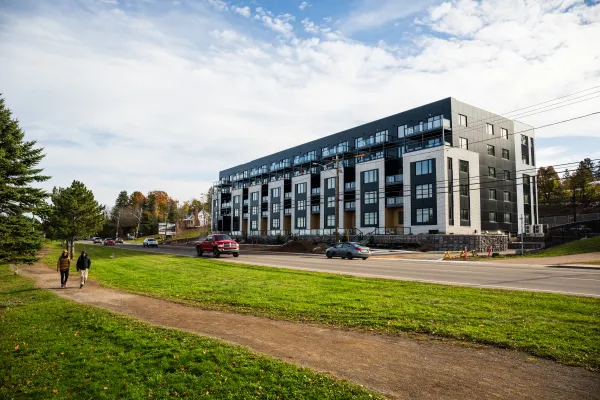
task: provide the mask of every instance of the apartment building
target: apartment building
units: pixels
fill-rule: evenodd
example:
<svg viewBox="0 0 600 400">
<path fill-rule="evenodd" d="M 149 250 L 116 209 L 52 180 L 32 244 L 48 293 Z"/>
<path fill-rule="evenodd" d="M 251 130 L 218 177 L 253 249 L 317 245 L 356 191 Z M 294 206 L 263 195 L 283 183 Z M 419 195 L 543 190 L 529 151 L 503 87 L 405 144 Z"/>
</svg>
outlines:
<svg viewBox="0 0 600 400">
<path fill-rule="evenodd" d="M 212 230 L 250 235 L 305 234 L 333 234 L 336 229 L 341 233 L 406 234 L 437 233 L 449 234 L 520 233 L 527 225 L 537 225 L 537 198 L 534 141 L 534 129 L 530 126 L 500 116 L 451 98 L 446 98 L 272 154 L 220 172 L 213 199 Z"/>
</svg>

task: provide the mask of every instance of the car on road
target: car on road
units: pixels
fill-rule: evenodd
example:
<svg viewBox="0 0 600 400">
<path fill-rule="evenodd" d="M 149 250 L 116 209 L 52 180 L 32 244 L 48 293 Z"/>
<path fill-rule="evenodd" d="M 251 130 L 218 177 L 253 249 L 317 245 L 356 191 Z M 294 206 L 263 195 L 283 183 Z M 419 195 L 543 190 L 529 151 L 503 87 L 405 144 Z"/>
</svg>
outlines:
<svg viewBox="0 0 600 400">
<path fill-rule="evenodd" d="M 123 244 L 123 240 L 120 238 L 116 238 L 115 240 L 115 244 Z"/>
<path fill-rule="evenodd" d="M 94 244 L 99 244 L 103 243 L 103 239 L 99 237 L 95 237 L 92 239 Z"/>
<path fill-rule="evenodd" d="M 158 243 L 156 239 L 154 238 L 145 238 L 143 242 L 143 247 L 158 247 Z"/>
<path fill-rule="evenodd" d="M 224 234 L 213 234 L 200 239 L 195 243 L 196 247 L 197 255 L 201 256 L 205 253 L 212 253 L 215 258 L 219 258 L 221 254 L 230 254 L 238 258 L 240 249 L 238 243 L 229 236 Z"/>
<path fill-rule="evenodd" d="M 106 246 L 110 246 L 110 245 L 114 246 L 115 244 L 115 240 L 111 238 L 105 238 L 103 244 Z"/>
<path fill-rule="evenodd" d="M 342 242 L 329 248 L 325 251 L 325 255 L 329 258 L 336 257 L 340 257 L 343 259 L 363 258 L 361 259 L 366 260 L 371 254 L 370 248 L 367 247 L 354 242 Z"/>
</svg>

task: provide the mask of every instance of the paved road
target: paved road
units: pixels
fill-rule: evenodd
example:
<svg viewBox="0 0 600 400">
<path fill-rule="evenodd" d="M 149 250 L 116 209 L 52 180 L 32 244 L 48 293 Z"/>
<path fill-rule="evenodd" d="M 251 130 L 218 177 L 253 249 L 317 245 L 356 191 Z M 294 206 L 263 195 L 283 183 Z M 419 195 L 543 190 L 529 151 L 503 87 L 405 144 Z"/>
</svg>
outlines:
<svg viewBox="0 0 600 400">
<path fill-rule="evenodd" d="M 302 270 L 346 274 L 362 276 L 466 286 L 559 293 L 573 295 L 600 297 L 600 268 L 572 268 L 551 266 L 503 264 L 482 262 L 448 262 L 433 260 L 401 259 L 400 258 L 386 259 L 351 260 L 331 259 L 318 255 L 260 254 L 243 253 L 239 258 L 223 255 L 221 259 L 229 262 L 288 268 Z M 164 246 L 158 248 L 144 248 L 140 245 L 126 244 L 117 247 L 134 250 L 191 256 L 195 256 L 195 250 L 190 247 Z"/>
</svg>

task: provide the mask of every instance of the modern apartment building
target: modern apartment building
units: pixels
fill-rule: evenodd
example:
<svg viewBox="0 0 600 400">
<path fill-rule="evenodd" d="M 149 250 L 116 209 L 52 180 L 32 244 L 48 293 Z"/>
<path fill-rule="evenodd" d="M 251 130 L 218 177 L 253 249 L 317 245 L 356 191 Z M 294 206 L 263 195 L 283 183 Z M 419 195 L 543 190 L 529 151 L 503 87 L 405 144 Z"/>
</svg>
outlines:
<svg viewBox="0 0 600 400">
<path fill-rule="evenodd" d="M 384 234 L 418 234 L 422 233 L 475 234 L 490 232 L 520 233 L 526 225 L 536 225 L 538 216 L 534 143 L 534 131 L 532 127 L 486 111 L 450 97 L 272 154 L 220 172 L 213 198 L 213 231 L 252 235 L 303 234 L 333 234 L 336 227 L 340 232 Z"/>
</svg>

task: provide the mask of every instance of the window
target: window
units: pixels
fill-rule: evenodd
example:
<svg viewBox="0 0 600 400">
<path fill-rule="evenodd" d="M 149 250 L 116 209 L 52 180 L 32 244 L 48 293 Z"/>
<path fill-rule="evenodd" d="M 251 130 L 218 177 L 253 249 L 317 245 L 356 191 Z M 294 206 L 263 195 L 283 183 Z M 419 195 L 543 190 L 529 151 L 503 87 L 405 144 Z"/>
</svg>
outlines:
<svg viewBox="0 0 600 400">
<path fill-rule="evenodd" d="M 530 185 L 530 176 L 526 174 L 523 174 L 523 184 L 526 185 Z"/>
<path fill-rule="evenodd" d="M 335 215 L 328 215 L 327 218 L 327 227 L 335 227 Z"/>
<path fill-rule="evenodd" d="M 460 114 L 459 115 L 459 125 L 464 126 L 468 126 L 467 123 L 467 116 Z"/>
<path fill-rule="evenodd" d="M 426 208 L 422 209 L 416 209 L 416 217 L 417 223 L 429 223 L 433 218 L 433 209 L 431 208 Z"/>
<path fill-rule="evenodd" d="M 235 208 L 234 211 L 234 215 L 235 217 L 239 217 L 240 211 L 240 209 L 239 208 Z"/>
<path fill-rule="evenodd" d="M 509 202 L 511 198 L 510 193 L 509 191 L 504 191 L 503 195 L 503 199 L 505 202 Z"/>
<path fill-rule="evenodd" d="M 280 227 L 280 221 L 277 217 L 277 219 L 272 219 L 272 229 L 279 229 Z"/>
<path fill-rule="evenodd" d="M 495 167 L 488 167 L 489 176 L 492 177 L 496 177 L 496 172 Z"/>
<path fill-rule="evenodd" d="M 416 189 L 416 198 L 419 199 L 431 198 L 432 196 L 432 184 L 425 184 L 423 185 L 417 185 L 415 191 Z"/>
<path fill-rule="evenodd" d="M 525 135 L 521 135 L 521 144 L 527 146 L 528 144 L 528 137 Z"/>
<path fill-rule="evenodd" d="M 300 184 L 296 184 L 296 193 L 299 194 L 306 193 L 307 187 L 307 183 L 298 183 Z"/>
<path fill-rule="evenodd" d="M 511 175 L 510 171 L 506 170 L 504 170 L 504 180 L 509 180 L 511 179 Z"/>
<path fill-rule="evenodd" d="M 272 193 L 272 197 L 275 198 L 281 197 L 280 196 L 280 188 L 273 188 L 271 192 Z"/>
<path fill-rule="evenodd" d="M 452 162 L 452 158 L 448 157 L 447 159 L 448 163 L 448 170 L 451 171 L 452 171 L 453 167 Z"/>
<path fill-rule="evenodd" d="M 491 145 L 488 144 L 487 147 L 487 154 L 493 156 L 495 156 L 495 146 Z"/>
<path fill-rule="evenodd" d="M 460 137 L 460 142 L 459 144 L 460 148 L 467 150 L 468 150 L 468 139 Z"/>
<path fill-rule="evenodd" d="M 462 184 L 464 185 L 460 185 L 460 195 L 463 196 L 469 196 L 469 185 L 467 184 Z"/>
<path fill-rule="evenodd" d="M 363 174 L 363 183 L 370 183 L 377 182 L 378 180 L 377 174 L 378 170 L 376 169 L 374 170 L 364 171 Z"/>
<path fill-rule="evenodd" d="M 378 224 L 378 214 L 379 213 L 375 212 L 364 213 L 364 226 L 373 226 Z"/>
<path fill-rule="evenodd" d="M 510 159 L 510 153 L 508 149 L 502 149 L 502 158 L 508 160 Z"/>
<path fill-rule="evenodd" d="M 364 204 L 373 204 L 377 203 L 377 191 L 370 191 L 364 193 Z"/>
<path fill-rule="evenodd" d="M 508 139 L 508 130 L 504 128 L 501 128 L 501 138 Z"/>
<path fill-rule="evenodd" d="M 461 209 L 461 220 L 465 221 L 469 221 L 470 220 L 469 213 L 469 209 Z"/>
<path fill-rule="evenodd" d="M 526 224 L 531 224 L 531 216 L 530 214 L 526 214 L 524 215 L 525 223 Z"/>
<path fill-rule="evenodd" d="M 258 206 L 252 206 L 251 210 L 251 214 L 254 215 L 258 215 Z"/>
<path fill-rule="evenodd" d="M 251 221 L 251 230 L 257 230 L 257 222 L 258 221 L 255 220 Z"/>
<path fill-rule="evenodd" d="M 496 193 L 496 189 L 489 189 L 489 199 L 494 200 L 498 199 L 497 198 Z"/>
<path fill-rule="evenodd" d="M 333 196 L 331 196 L 327 198 L 327 207 L 330 208 L 335 208 L 335 197 Z"/>
<path fill-rule="evenodd" d="M 486 123 L 486 132 L 490 135 L 494 135 L 494 126 L 492 124 Z"/>
<path fill-rule="evenodd" d="M 489 218 L 489 222 L 497 222 L 497 216 L 496 212 L 492 211 L 490 211 L 488 216 Z"/>
<path fill-rule="evenodd" d="M 511 213 L 504 213 L 504 222 L 506 223 L 510 223 L 511 221 Z"/>
<path fill-rule="evenodd" d="M 469 171 L 469 162 L 467 161 L 459 160 L 459 168 L 460 172 L 468 173 Z"/>
<path fill-rule="evenodd" d="M 403 125 L 398 127 L 398 137 L 401 138 L 405 136 L 405 132 L 406 132 L 407 125 Z"/>
<path fill-rule="evenodd" d="M 327 189 L 335 189 L 335 179 L 337 178 L 329 178 L 327 179 L 326 180 L 326 185 Z"/>
<path fill-rule="evenodd" d="M 306 200 L 298 200 L 297 203 L 297 209 L 298 211 L 302 211 L 306 210 Z"/>
<path fill-rule="evenodd" d="M 530 194 L 524 194 L 524 204 L 530 204 Z"/>
<path fill-rule="evenodd" d="M 522 153 L 522 161 L 524 164 L 528 164 L 529 166 L 529 157 L 527 153 Z"/>
<path fill-rule="evenodd" d="M 272 205 L 272 213 L 279 213 L 280 211 L 280 204 L 276 203 L 275 203 L 273 204 Z"/>
<path fill-rule="evenodd" d="M 306 218 L 304 217 L 300 217 L 296 218 L 296 228 L 306 228 Z"/>
<path fill-rule="evenodd" d="M 240 196 L 238 195 L 239 196 L 235 196 L 233 197 L 234 201 L 234 204 L 239 204 Z"/>
<path fill-rule="evenodd" d="M 253 201 L 258 201 L 259 193 L 257 192 L 252 192 L 251 199 Z"/>
<path fill-rule="evenodd" d="M 416 175 L 424 175 L 432 173 L 432 170 L 433 160 L 431 159 L 427 160 L 426 160 L 415 162 L 415 165 Z"/>
</svg>

